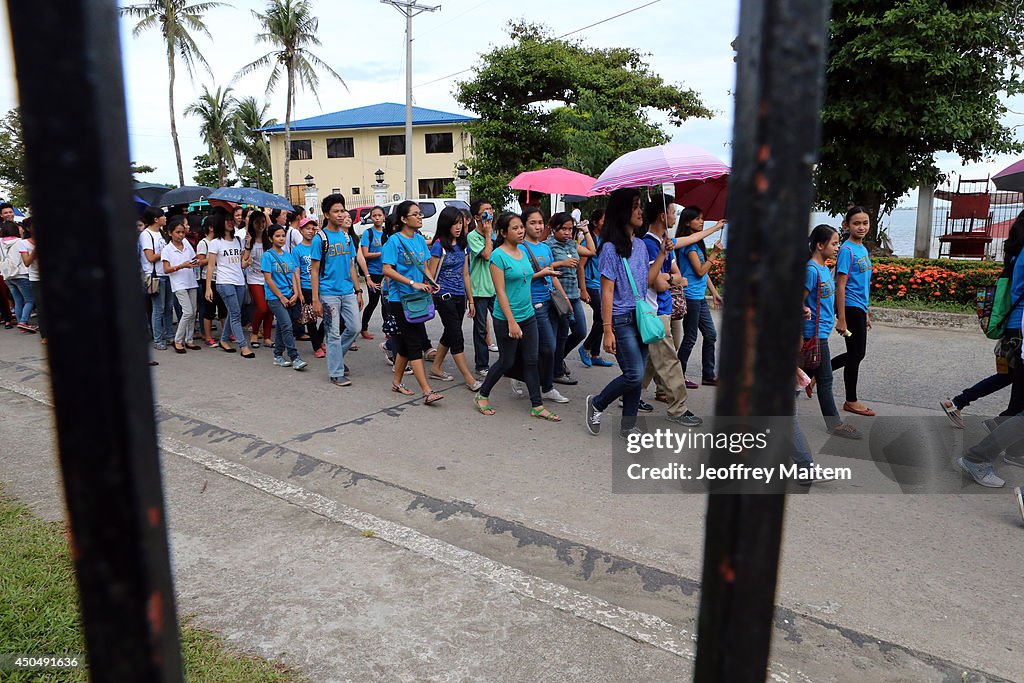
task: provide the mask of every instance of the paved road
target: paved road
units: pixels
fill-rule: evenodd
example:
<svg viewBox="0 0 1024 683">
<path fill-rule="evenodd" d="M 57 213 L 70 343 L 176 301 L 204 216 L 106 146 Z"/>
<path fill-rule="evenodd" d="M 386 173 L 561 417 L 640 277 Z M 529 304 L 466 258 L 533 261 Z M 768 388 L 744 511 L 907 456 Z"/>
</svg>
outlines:
<svg viewBox="0 0 1024 683">
<path fill-rule="evenodd" d="M 528 680 L 541 679 L 679 680 L 690 672 L 702 552 L 705 497 L 697 495 L 612 495 L 610 436 L 594 439 L 581 427 L 581 398 L 611 377 L 611 370 L 573 368 L 582 384 L 564 391 L 574 402 L 557 408 L 567 422 L 551 425 L 527 418 L 527 405 L 500 389 L 492 397 L 497 416 L 476 415 L 465 389 L 448 387 L 443 405 L 429 408 L 391 393 L 384 360 L 371 342 L 350 358 L 355 386 L 345 390 L 327 385 L 323 361 L 314 361 L 305 376 L 271 366 L 267 349 L 256 364 L 208 350 L 183 356 L 161 352 L 154 374 L 180 607 L 252 651 L 296 664 L 317 680 Z M 857 495 L 826 495 L 824 486 L 789 500 L 773 655 L 775 680 L 960 680 L 962 670 L 978 671 L 990 680 L 1024 680 L 1024 638 L 1019 631 L 1021 523 L 1009 495 L 910 495 L 870 493 L 868 477 L 842 486 Z M 880 413 L 948 431 L 934 402 L 991 371 L 991 343 L 974 333 L 875 328 L 869 344 L 869 366 L 862 369 L 861 398 Z M 31 445 L 0 461 L 0 480 L 44 513 L 60 515 L 50 456 L 45 365 L 32 338 L 6 334 L 0 359 L 0 436 L 5 444 L 33 424 Z M 694 411 L 709 415 L 714 393 L 706 387 L 691 393 Z M 1006 393 L 973 405 L 978 416 L 1002 409 Z M 826 434 L 808 429 L 811 446 L 824 446 Z M 1023 472 L 1002 472 L 1010 482 L 1024 483 Z M 817 404 L 800 401 L 801 414 L 813 415 Z M 981 434 L 976 425 L 962 437 L 969 442 Z"/>
</svg>

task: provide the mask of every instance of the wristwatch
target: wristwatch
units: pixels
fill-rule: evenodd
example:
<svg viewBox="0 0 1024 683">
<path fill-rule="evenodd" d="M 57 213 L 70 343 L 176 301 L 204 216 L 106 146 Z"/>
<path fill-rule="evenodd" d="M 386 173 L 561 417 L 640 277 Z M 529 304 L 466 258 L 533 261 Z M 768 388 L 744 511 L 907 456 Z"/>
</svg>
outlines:
<svg viewBox="0 0 1024 683">
<path fill-rule="evenodd" d="M 355 293 L 358 294 L 360 294 L 364 291 L 361 289 L 355 289 Z"/>
</svg>

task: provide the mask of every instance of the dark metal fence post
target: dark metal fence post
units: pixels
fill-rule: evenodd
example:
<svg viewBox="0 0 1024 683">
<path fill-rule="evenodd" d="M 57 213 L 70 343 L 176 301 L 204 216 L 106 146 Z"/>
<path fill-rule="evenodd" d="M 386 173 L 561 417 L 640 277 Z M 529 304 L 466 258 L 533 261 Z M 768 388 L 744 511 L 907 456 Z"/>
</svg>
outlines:
<svg viewBox="0 0 1024 683">
<path fill-rule="evenodd" d="M 147 366 L 143 299 L 137 260 L 117 10 L 114 0 L 7 0 L 19 87 L 29 190 L 36 235 L 60 455 L 92 681 L 180 681 L 183 677 L 157 452 L 152 389 Z"/>
<path fill-rule="evenodd" d="M 800 332 L 808 224 L 813 195 L 811 175 L 818 151 L 829 3 L 821 0 L 743 0 L 741 8 L 733 161 L 729 187 L 729 249 L 725 288 L 727 303 L 723 314 L 721 368 L 715 414 L 729 416 L 784 416 L 793 414 L 796 358 Z M 772 632 L 774 600 L 785 505 L 784 495 L 709 495 L 695 681 L 741 683 L 765 680 Z"/>
</svg>

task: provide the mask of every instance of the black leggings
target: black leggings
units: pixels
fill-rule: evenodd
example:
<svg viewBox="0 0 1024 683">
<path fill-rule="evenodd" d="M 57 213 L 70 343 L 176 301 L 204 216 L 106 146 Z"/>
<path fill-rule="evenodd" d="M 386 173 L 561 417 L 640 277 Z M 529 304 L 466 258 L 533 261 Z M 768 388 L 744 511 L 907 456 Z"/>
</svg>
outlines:
<svg viewBox="0 0 1024 683">
<path fill-rule="evenodd" d="M 443 333 L 439 343 L 448 348 L 450 355 L 464 354 L 464 337 L 462 325 L 466 310 L 466 299 L 464 295 L 434 295 L 434 302 L 437 313 L 443 325 Z"/>
<path fill-rule="evenodd" d="M 322 322 L 318 325 L 315 318 L 312 321 L 305 324 L 307 335 L 309 336 L 311 345 L 314 352 L 320 349 L 324 342 L 324 331 Z M 312 293 L 311 289 L 302 289 L 302 295 L 305 302 L 312 302 Z"/>
<path fill-rule="evenodd" d="M 367 286 L 369 298 L 368 305 L 364 308 L 362 316 L 362 326 L 361 331 L 364 332 L 368 331 L 368 325 L 373 313 L 381 299 L 381 291 Z M 383 280 L 383 275 L 370 274 L 370 278 L 373 283 L 379 286 Z M 382 322 L 384 315 L 384 307 L 381 307 L 381 314 Z"/>
<path fill-rule="evenodd" d="M 521 352 L 523 379 L 527 386 L 532 406 L 537 407 L 543 405 L 538 367 L 539 335 L 537 315 L 519 323 L 522 334 L 522 339 L 515 339 L 509 336 L 509 323 L 494 316 L 493 321 L 495 340 L 499 348 L 499 359 L 490 369 L 479 392 L 482 397 L 488 397 L 496 383 L 515 366 L 517 357 Z"/>
<path fill-rule="evenodd" d="M 590 299 L 588 304 L 593 312 L 593 320 L 591 329 L 589 334 L 584 341 L 582 345 L 593 359 L 601 355 L 603 339 L 603 324 L 601 306 L 601 291 L 598 289 L 587 288 Z"/>
<path fill-rule="evenodd" d="M 859 308 L 853 307 L 845 307 L 846 328 L 853 334 L 845 338 L 847 352 L 833 358 L 831 363 L 833 371 L 843 368 L 847 403 L 854 403 L 858 401 L 857 390 L 860 363 L 864 359 L 866 352 L 867 320 L 867 312 Z"/>
</svg>

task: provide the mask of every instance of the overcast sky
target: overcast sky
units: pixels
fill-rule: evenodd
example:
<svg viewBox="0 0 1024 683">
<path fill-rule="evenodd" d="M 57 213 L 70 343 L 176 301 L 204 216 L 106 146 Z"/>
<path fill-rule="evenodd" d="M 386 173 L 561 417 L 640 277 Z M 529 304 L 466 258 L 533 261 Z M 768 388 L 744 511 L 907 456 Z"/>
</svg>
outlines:
<svg viewBox="0 0 1024 683">
<path fill-rule="evenodd" d="M 729 161 L 735 71 L 731 43 L 737 32 L 739 0 L 662 0 L 576 35 L 595 47 L 629 46 L 645 52 L 651 68 L 666 81 L 696 90 L 715 115 L 713 120 L 697 119 L 667 130 L 675 141 L 695 144 Z M 467 114 L 453 98 L 455 81 L 470 74 L 428 83 L 476 64 L 481 54 L 507 42 L 507 20 L 524 18 L 548 24 L 558 36 L 645 4 L 651 0 L 515 0 L 440 0 L 441 11 L 419 15 L 414 21 L 414 105 Z M 382 102 L 405 102 L 404 17 L 395 9 L 376 0 L 314 0 L 323 45 L 316 53 L 344 77 L 351 91 L 322 75 L 318 103 L 311 92 L 300 93 L 294 119 Z M 143 181 L 177 183 L 177 175 L 168 123 L 166 61 L 158 30 L 132 38 L 133 21 L 122 20 L 122 45 L 132 160 L 158 168 Z M 199 72 L 191 83 L 179 62 L 176 92 L 179 133 L 187 182 L 192 182 L 192 157 L 205 152 L 196 121 L 179 113 L 199 94 L 202 85 L 227 85 L 240 67 L 269 51 L 269 46 L 253 43 L 258 24 L 250 11 L 265 8 L 263 0 L 235 0 L 231 6 L 211 11 L 206 19 L 215 39 L 197 38 L 214 74 Z M 17 105 L 17 92 L 4 2 L 0 7 L 0 113 Z M 940 167 L 972 177 L 994 173 L 1015 159 L 1005 157 L 964 170 L 954 154 L 939 157 Z M 257 73 L 233 83 L 237 95 L 265 95 L 266 73 Z M 284 120 L 284 82 L 270 97 L 271 115 Z M 1017 97 L 1010 108 L 1024 112 L 1024 97 Z M 1024 126 L 1024 113 L 1010 117 L 1009 123 Z"/>
</svg>

